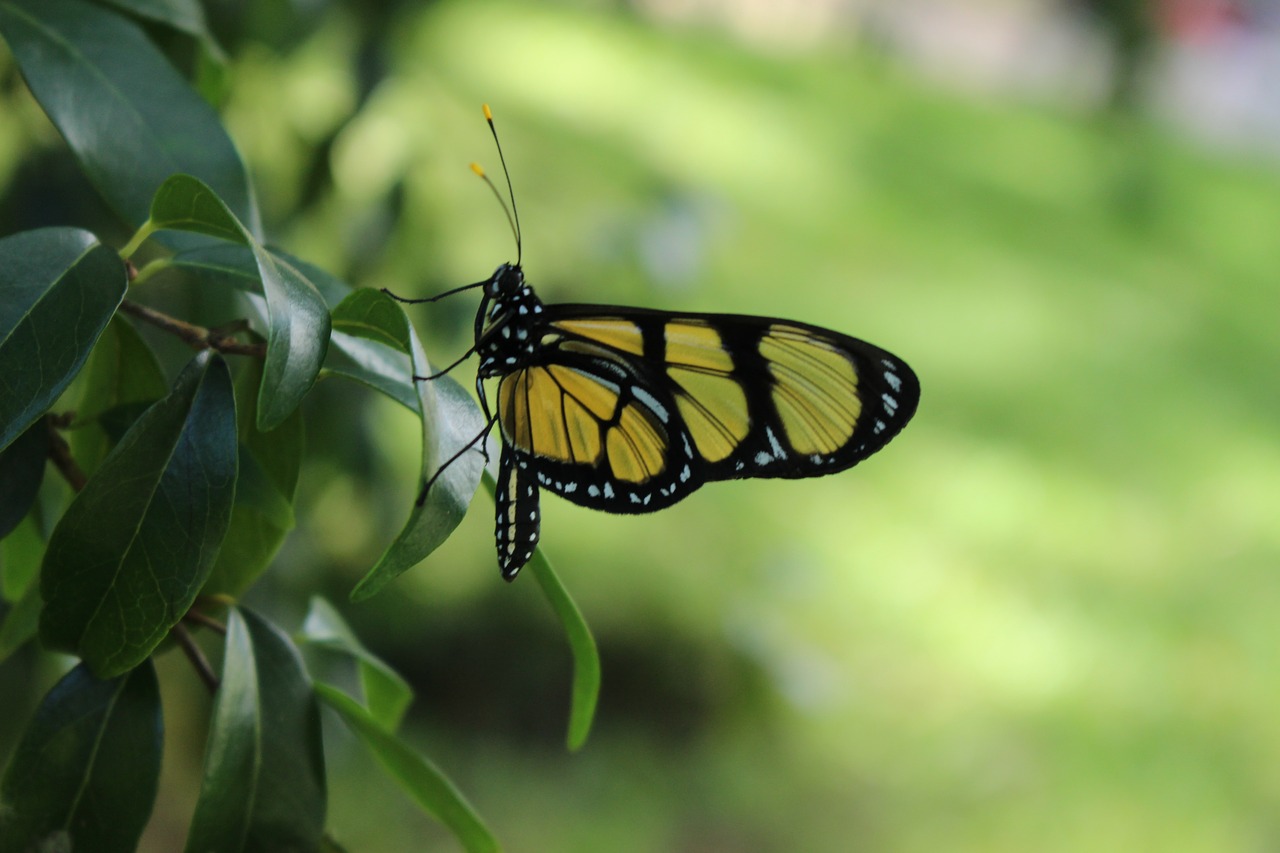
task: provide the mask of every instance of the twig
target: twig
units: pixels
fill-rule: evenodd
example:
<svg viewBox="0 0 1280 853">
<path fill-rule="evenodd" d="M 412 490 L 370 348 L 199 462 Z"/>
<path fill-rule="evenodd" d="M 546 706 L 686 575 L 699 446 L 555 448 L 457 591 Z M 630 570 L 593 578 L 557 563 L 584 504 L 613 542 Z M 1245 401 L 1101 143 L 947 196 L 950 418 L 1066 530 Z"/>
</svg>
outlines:
<svg viewBox="0 0 1280 853">
<path fill-rule="evenodd" d="M 72 412 L 61 415 L 49 415 L 45 418 L 49 436 L 49 455 L 55 466 L 74 490 L 78 492 L 84 488 L 87 482 L 87 477 L 72 455 L 69 445 L 58 429 L 67 427 L 73 417 Z"/>
<path fill-rule="evenodd" d="M 226 626 L 221 622 L 194 609 L 190 609 L 184 615 L 183 620 L 205 627 L 220 635 L 225 636 L 227 632 Z"/>
<path fill-rule="evenodd" d="M 184 625 L 177 623 L 170 631 L 195 669 L 197 674 L 206 685 L 211 693 L 216 693 L 220 683 L 208 660 Z"/>
<path fill-rule="evenodd" d="M 266 347 L 262 344 L 244 344 L 230 336 L 230 332 L 241 328 L 237 322 L 221 329 L 210 329 L 183 321 L 130 300 L 124 300 L 120 307 L 122 311 L 175 335 L 197 350 L 212 348 L 223 353 L 245 355 L 265 359 Z"/>
</svg>

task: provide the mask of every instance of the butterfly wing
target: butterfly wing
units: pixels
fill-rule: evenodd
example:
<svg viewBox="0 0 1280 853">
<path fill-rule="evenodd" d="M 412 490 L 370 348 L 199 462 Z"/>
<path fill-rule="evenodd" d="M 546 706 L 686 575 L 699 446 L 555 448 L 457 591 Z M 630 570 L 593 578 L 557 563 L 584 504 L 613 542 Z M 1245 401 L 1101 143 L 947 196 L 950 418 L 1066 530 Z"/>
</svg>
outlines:
<svg viewBox="0 0 1280 853">
<path fill-rule="evenodd" d="M 646 512 L 670 506 L 710 480 L 756 477 L 800 478 L 831 473 L 850 467 L 883 447 L 912 417 L 919 399 L 918 381 L 909 367 L 890 353 L 858 339 L 803 323 L 740 315 L 672 313 L 589 305 L 547 305 L 547 326 L 535 361 L 501 378 L 498 393 L 498 419 L 515 464 L 545 487 L 578 504 L 614 512 Z"/>
</svg>

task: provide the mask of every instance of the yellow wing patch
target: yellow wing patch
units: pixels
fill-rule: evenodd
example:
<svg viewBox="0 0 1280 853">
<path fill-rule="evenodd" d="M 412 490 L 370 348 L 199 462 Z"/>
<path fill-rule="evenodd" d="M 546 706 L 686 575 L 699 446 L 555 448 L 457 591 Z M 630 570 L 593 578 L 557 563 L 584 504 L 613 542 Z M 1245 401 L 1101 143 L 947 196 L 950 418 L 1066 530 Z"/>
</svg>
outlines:
<svg viewBox="0 0 1280 853">
<path fill-rule="evenodd" d="M 667 365 L 687 367 L 693 369 L 727 374 L 733 370 L 733 360 L 725 349 L 720 334 L 706 322 L 698 320 L 680 320 L 667 322 L 663 329 L 665 348 L 664 358 Z"/>
<path fill-rule="evenodd" d="M 641 483 L 662 473 L 666 466 L 666 453 L 667 443 L 664 431 L 646 411 L 634 404 L 629 404 L 622 411 L 618 424 L 609 429 L 606 443 L 610 467 L 615 478 L 626 482 Z"/>
<path fill-rule="evenodd" d="M 575 368 L 558 365 L 528 367 L 502 377 L 498 393 L 499 420 L 506 440 L 522 451 L 565 463 L 599 466 L 605 454 L 614 479 L 638 484 L 662 473 L 666 467 L 667 434 L 653 412 L 633 401 L 619 409 L 619 389 Z"/>
<path fill-rule="evenodd" d="M 561 366 L 526 368 L 504 376 L 499 385 L 498 400 L 499 418 L 504 435 L 509 442 L 525 451 L 564 462 L 595 465 L 599 460 L 601 448 L 599 421 L 611 418 L 618 401 L 616 390 L 604 386 L 575 370 Z"/>
<path fill-rule="evenodd" d="M 768 362 L 773 381 L 773 399 L 792 449 L 801 454 L 830 454 L 843 447 L 852 437 L 862 407 L 857 392 L 857 378 L 853 364 L 843 352 L 802 329 L 776 323 L 760 341 L 759 352 Z"/>
<path fill-rule="evenodd" d="M 622 319 L 592 318 L 588 319 L 561 320 L 551 324 L 561 331 L 587 338 L 614 349 L 636 355 L 643 355 L 643 335 L 641 329 L 634 323 Z"/>
<path fill-rule="evenodd" d="M 717 462 L 729 456 L 750 432 L 750 419 L 746 396 L 738 382 L 730 376 L 734 365 L 718 332 L 702 321 L 669 321 L 664 327 L 665 351 L 668 377 L 677 385 L 676 401 L 679 411 L 687 425 L 700 455 L 710 462 Z"/>
<path fill-rule="evenodd" d="M 750 420 L 745 393 L 735 380 L 725 375 L 681 368 L 668 368 L 668 376 L 683 390 L 676 394 L 677 407 L 688 428 L 700 455 L 710 462 L 716 462 L 728 457 L 747 435 L 750 429 Z"/>
</svg>

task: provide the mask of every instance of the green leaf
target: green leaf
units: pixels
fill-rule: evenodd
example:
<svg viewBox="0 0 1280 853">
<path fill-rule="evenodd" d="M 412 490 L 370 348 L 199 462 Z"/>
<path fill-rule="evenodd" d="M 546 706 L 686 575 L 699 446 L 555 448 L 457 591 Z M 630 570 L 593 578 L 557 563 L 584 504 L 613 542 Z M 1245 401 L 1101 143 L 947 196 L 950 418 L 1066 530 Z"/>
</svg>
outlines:
<svg viewBox="0 0 1280 853">
<path fill-rule="evenodd" d="M 91 233 L 73 228 L 48 228 L 17 234 L 0 240 L 0 331 L 0 393 L 0 448 L 4 448 L 48 409 L 77 374 L 123 297 L 127 283 L 124 265 L 115 253 L 98 243 Z M 5 15 L 0 5 L 0 22 Z"/>
<path fill-rule="evenodd" d="M 260 362 L 253 362 L 237 377 L 237 400 L 244 401 L 237 411 L 240 440 L 237 490 L 230 525 L 213 569 L 202 591 L 205 595 L 222 593 L 237 599 L 265 570 L 295 523 L 293 503 L 303 450 L 303 417 L 298 409 L 279 426 L 269 432 L 261 432 L 256 425 L 256 397 L 262 374 Z"/>
<path fill-rule="evenodd" d="M 412 347 L 410 325 L 402 307 L 385 294 L 368 288 L 351 292 L 332 311 L 334 327 L 330 350 L 324 366 L 326 373 L 356 380 L 388 396 L 416 413 L 421 409 L 412 378 L 413 373 L 409 356 Z"/>
<path fill-rule="evenodd" d="M 322 375 L 338 376 L 357 381 L 389 397 L 415 413 L 420 412 L 420 405 L 412 377 L 413 373 L 409 356 L 405 353 L 369 339 L 357 337 L 335 330 L 332 335 Z"/>
<path fill-rule="evenodd" d="M 149 662 L 123 677 L 101 682 L 80 664 L 49 691 L 27 728 L 0 783 L 0 849 L 8 851 L 92 850 L 96 853 L 132 853 L 153 807 L 159 779 L 163 725 L 157 679 Z"/>
<path fill-rule="evenodd" d="M 237 468 L 234 400 L 229 372 L 222 358 L 205 352 L 195 358 L 179 376 L 172 391 L 137 420 L 72 503 L 51 535 L 42 570 L 41 587 L 46 604 L 41 619 L 41 638 L 50 647 L 78 654 L 102 678 L 125 672 L 144 660 L 185 612 L 208 575 L 228 525 L 234 493 Z"/>
<path fill-rule="evenodd" d="M 329 340 L 331 322 L 324 299 L 306 277 L 288 262 L 267 251 L 237 219 L 233 213 L 208 186 L 188 175 L 174 175 L 165 182 L 156 193 L 151 210 L 150 222 L 157 227 L 187 230 L 246 245 L 252 250 L 268 308 L 267 352 L 264 376 L 258 399 L 258 426 L 263 432 L 276 427 L 295 410 L 318 376 Z"/>
<path fill-rule="evenodd" d="M 413 750 L 378 724 L 371 714 L 354 700 L 335 688 L 317 683 L 314 688 L 322 700 L 337 712 L 363 741 L 372 754 L 418 805 L 450 829 L 470 853 L 487 853 L 501 849 L 497 841 L 483 823 L 473 808 L 447 778 L 426 758 Z"/>
<path fill-rule="evenodd" d="M 260 217 L 244 167 L 216 112 L 188 85 L 136 23 L 111 10 L 80 0 L 9 0 L 0 4 L 0 34 L 6 39 L 34 95 L 68 143 L 90 180 L 124 220 L 135 227 L 147 220 L 152 196 L 168 176 L 177 173 L 196 175 L 215 191 L 253 235 L 261 235 Z"/>
<path fill-rule="evenodd" d="M 40 527 L 33 512 L 26 517 L 15 530 L 0 543 L 0 592 L 6 600 L 15 601 L 25 594 L 38 574 L 46 545 L 40 534 Z"/>
<path fill-rule="evenodd" d="M 412 374 L 407 345 L 401 350 L 385 345 L 386 336 L 378 334 L 363 338 L 334 327 L 331 333 L 321 375 L 339 376 L 359 382 L 389 397 L 414 412 L 421 410 L 411 378 Z M 260 288 L 253 255 L 245 246 L 221 245 L 188 250 L 175 256 L 170 265 L 196 276 L 206 283 L 224 284 L 254 293 Z M 274 256 L 284 260 L 303 272 L 318 289 L 327 303 L 337 308 L 352 291 L 349 286 L 325 272 L 278 251 L 271 251 Z"/>
<path fill-rule="evenodd" d="M 527 566 L 537 581 L 543 594 L 565 630 L 574 662 L 574 670 L 567 744 L 570 750 L 576 750 L 584 745 L 592 726 L 600 689 L 601 667 L 595 640 L 579 609 L 557 576 L 541 547 L 537 547 Z M 492 497 L 495 493 L 496 485 L 492 477 L 486 470 L 483 483 Z"/>
<path fill-rule="evenodd" d="M 301 638 L 314 645 L 343 653 L 355 659 L 367 709 L 372 718 L 386 731 L 395 731 L 413 697 L 413 692 L 409 684 L 383 661 L 363 646 L 333 606 L 318 596 L 312 598 L 308 614 L 299 633 Z"/>
<path fill-rule="evenodd" d="M 186 174 L 176 174 L 167 178 L 157 190 L 151 202 L 149 218 L 154 227 L 195 232 L 252 247 L 256 241 L 219 196 L 202 181 Z"/>
<path fill-rule="evenodd" d="M 469 442 L 474 442 L 484 426 L 484 420 L 476 404 L 463 388 L 447 376 L 430 381 L 415 382 L 424 432 L 423 479 L 424 484 L 443 464 L 448 463 L 428 492 L 423 506 L 415 505 L 402 531 L 375 565 L 357 585 L 351 594 L 352 600 L 360 600 L 372 595 L 400 574 L 419 562 L 444 542 L 462 520 L 478 485 L 484 459 L 478 450 L 464 450 Z M 424 377 L 433 373 L 416 334 L 410 330 L 413 372 Z"/>
<path fill-rule="evenodd" d="M 206 754 L 202 786 L 184 850 L 190 853 L 249 851 L 316 850 L 321 842 L 325 812 L 325 777 L 318 706 L 298 651 L 284 634 L 251 611 L 234 607 L 229 614 L 222 678 L 216 698 Z"/>
<path fill-rule="evenodd" d="M 74 457 L 84 472 L 91 474 L 125 430 L 113 431 L 122 415 L 132 405 L 134 416 L 141 413 L 137 405 L 152 403 L 167 393 L 168 382 L 155 354 L 126 317 L 117 312 L 91 353 L 77 383 L 83 388 L 76 409 L 76 422 L 68 438 Z"/>
<path fill-rule="evenodd" d="M 124 403 L 156 400 L 166 393 L 168 384 L 158 358 L 127 317 L 116 314 L 95 347 L 84 369 L 84 389 L 76 408 L 77 420 L 90 420 L 106 410 Z"/>
<path fill-rule="evenodd" d="M 332 310 L 333 328 L 354 336 L 377 341 L 407 353 L 411 351 L 410 334 L 410 325 L 406 314 L 392 298 L 380 291 L 365 288 L 354 291 Z"/>
<path fill-rule="evenodd" d="M 32 583 L 4 617 L 0 627 L 0 662 L 2 662 L 36 635 L 42 605 L 38 585 Z"/>
<path fill-rule="evenodd" d="M 12 532 L 26 515 L 36 498 L 48 459 L 49 443 L 48 424 L 44 421 L 37 421 L 0 453 L 0 540 Z"/>
<path fill-rule="evenodd" d="M 211 282 L 217 282 L 247 290 L 259 292 L 256 260 L 246 247 L 235 245 L 211 245 L 180 252 L 171 259 L 171 265 L 191 272 Z M 324 270 L 278 249 L 269 247 L 268 251 L 276 258 L 296 268 L 312 282 L 330 308 L 335 307 L 352 292 L 352 287 Z"/>
<path fill-rule="evenodd" d="M 0 543 L 0 590 L 5 600 L 13 603 L 0 626 L 0 663 L 36 635 L 42 604 L 38 583 L 34 583 L 46 545 L 40 535 L 39 526 L 33 513 L 27 516 L 21 524 Z"/>
<path fill-rule="evenodd" d="M 141 18 L 160 23 L 185 33 L 199 40 L 215 58 L 224 58 L 221 50 L 210 32 L 203 8 L 197 0 L 97 0 L 100 2 Z"/>
</svg>

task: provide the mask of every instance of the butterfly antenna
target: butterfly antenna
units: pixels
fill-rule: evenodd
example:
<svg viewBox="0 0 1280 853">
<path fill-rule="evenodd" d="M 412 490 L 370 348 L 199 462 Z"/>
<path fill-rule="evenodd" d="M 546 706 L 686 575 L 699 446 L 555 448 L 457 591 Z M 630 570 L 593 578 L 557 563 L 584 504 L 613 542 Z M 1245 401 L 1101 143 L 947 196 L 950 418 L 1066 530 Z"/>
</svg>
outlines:
<svg viewBox="0 0 1280 853">
<path fill-rule="evenodd" d="M 506 213 L 517 244 L 517 257 L 516 266 L 520 265 L 522 254 L 522 239 L 517 208 L 509 172 L 489 105 L 483 104 L 484 115 L 494 140 L 499 156 L 507 186 L 510 205 L 509 211 L 496 187 L 477 163 L 471 163 L 471 169 L 486 182 L 499 201 Z"/>
</svg>

